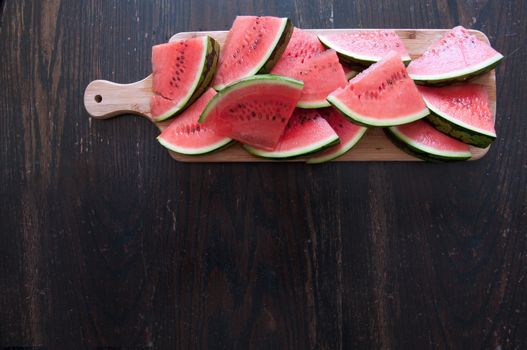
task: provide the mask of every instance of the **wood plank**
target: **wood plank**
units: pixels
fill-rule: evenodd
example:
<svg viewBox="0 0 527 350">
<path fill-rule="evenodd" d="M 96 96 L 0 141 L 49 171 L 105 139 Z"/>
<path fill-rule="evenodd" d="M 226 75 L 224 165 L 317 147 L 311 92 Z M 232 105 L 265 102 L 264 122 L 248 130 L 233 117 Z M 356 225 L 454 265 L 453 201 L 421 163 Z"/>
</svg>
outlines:
<svg viewBox="0 0 527 350">
<path fill-rule="evenodd" d="M 86 109 L 91 116 L 98 119 L 105 119 L 124 114 L 136 114 L 150 119 L 149 102 L 151 95 L 151 76 L 132 84 L 119 84 L 103 80 L 97 80 L 90 83 L 86 89 L 84 99 Z M 360 142 L 351 151 L 335 160 L 340 162 L 357 161 L 420 161 L 397 148 L 378 128 L 370 128 Z M 169 151 L 170 155 L 176 160 L 186 162 L 266 162 L 271 161 L 250 155 L 238 144 L 218 152 L 200 156 L 187 156 Z M 411 57 L 415 58 L 422 54 L 430 45 L 438 40 L 448 30 L 438 29 L 396 29 L 397 34 L 401 37 Z M 489 95 L 490 105 L 495 117 L 496 109 L 496 87 L 495 74 L 494 70 L 479 77 L 473 81 L 485 86 Z M 201 31 L 199 32 L 182 32 L 171 37 L 170 41 L 185 39 L 202 35 L 209 35 L 218 41 L 221 47 L 226 39 L 227 31 Z M 325 34 L 343 32 L 355 32 L 361 29 L 306 29 L 306 31 L 316 34 Z M 472 160 L 477 160 L 484 156 L 490 148 L 483 149 L 471 146 Z M 471 32 L 485 42 L 490 42 L 485 34 L 479 31 L 471 30 Z M 292 160 L 283 160 L 279 162 L 303 162 L 307 158 L 297 158 Z M 159 130 L 163 130 L 169 122 L 158 123 Z"/>
<path fill-rule="evenodd" d="M 527 152 L 526 141 L 527 41 L 526 0 L 497 1 L 271 0 L 225 1 L 192 0 L 66 1 L 4 0 L 0 32 L 0 316 L 0 348 L 71 349 L 117 348 L 179 349 L 527 349 Z M 87 83 L 99 77 L 122 82 L 138 81 L 150 73 L 149 53 L 153 45 L 167 41 L 173 33 L 207 28 L 227 29 L 237 13 L 288 16 L 298 26 L 308 27 L 450 28 L 458 24 L 483 29 L 506 60 L 497 68 L 498 98 L 496 129 L 500 135 L 485 158 L 473 163 L 361 162 L 311 166 L 295 163 L 181 163 L 172 160 L 154 139 L 158 130 L 150 123 L 132 116 L 101 121 L 87 118 L 82 99 Z"/>
</svg>

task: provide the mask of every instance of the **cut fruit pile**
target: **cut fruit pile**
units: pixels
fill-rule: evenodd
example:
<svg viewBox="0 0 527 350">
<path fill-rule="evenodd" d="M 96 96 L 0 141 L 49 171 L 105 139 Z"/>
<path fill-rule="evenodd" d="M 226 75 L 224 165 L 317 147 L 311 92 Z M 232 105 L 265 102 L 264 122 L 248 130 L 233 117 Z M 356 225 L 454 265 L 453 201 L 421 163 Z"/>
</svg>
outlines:
<svg viewBox="0 0 527 350">
<path fill-rule="evenodd" d="M 152 53 L 154 95 L 151 100 L 151 115 L 155 122 L 176 116 L 158 138 L 160 143 L 173 152 L 190 155 L 205 154 L 225 147 L 237 141 L 252 155 L 272 159 L 283 159 L 304 156 L 308 163 L 322 163 L 343 155 L 356 145 L 370 127 L 382 127 L 389 138 L 401 149 L 419 158 L 433 161 L 464 160 L 471 158 L 469 145 L 485 148 L 496 138 L 493 115 L 485 87 L 471 83 L 436 87 L 464 80 L 492 69 L 503 56 L 462 27 L 455 27 L 412 62 L 401 38 L 392 30 L 365 30 L 354 32 L 340 32 L 317 36 L 293 27 L 288 18 L 239 16 L 235 20 L 222 48 L 211 37 L 203 36 L 155 46 Z"/>
</svg>

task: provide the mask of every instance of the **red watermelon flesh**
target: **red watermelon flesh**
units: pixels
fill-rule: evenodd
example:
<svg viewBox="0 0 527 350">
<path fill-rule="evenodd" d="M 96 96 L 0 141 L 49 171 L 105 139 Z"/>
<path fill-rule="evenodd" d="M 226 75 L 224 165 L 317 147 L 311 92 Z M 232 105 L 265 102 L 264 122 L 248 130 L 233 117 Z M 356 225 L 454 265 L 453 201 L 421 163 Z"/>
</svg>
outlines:
<svg viewBox="0 0 527 350">
<path fill-rule="evenodd" d="M 275 158 L 287 158 L 294 157 L 310 153 L 326 147 L 335 143 L 339 140 L 338 136 L 323 116 L 319 109 L 308 110 L 296 108 L 293 113 L 276 147 L 271 151 L 249 146 L 244 146 L 249 152 L 260 157 Z"/>
<path fill-rule="evenodd" d="M 290 37 L 290 23 L 287 18 L 269 17 L 241 16 L 237 16 L 228 34 L 225 42 L 221 50 L 216 74 L 213 81 L 212 85 L 218 90 L 235 81 L 258 73 L 270 58 L 272 59 L 273 52 L 277 49 L 281 52 L 285 48 Z"/>
<path fill-rule="evenodd" d="M 419 89 L 426 103 L 433 112 L 453 123 L 471 130 L 475 130 L 491 136 L 496 136 L 493 114 L 489 107 L 489 100 L 486 88 L 484 86 L 476 84 L 466 84 L 462 85 L 441 87 L 430 87 L 420 86 Z"/>
<path fill-rule="evenodd" d="M 200 118 L 200 122 L 206 126 L 212 123 L 219 134 L 259 148 L 270 150 L 275 148 L 286 126 L 301 95 L 303 84 L 299 81 L 284 77 L 273 75 L 256 75 L 239 81 L 228 86 L 219 92 L 210 102 Z"/>
<path fill-rule="evenodd" d="M 470 33 L 462 26 L 458 26 L 446 33 L 441 39 L 426 50 L 423 55 L 411 62 L 408 67 L 408 73 L 414 80 L 432 82 L 436 81 L 440 82 L 455 78 L 471 75 L 499 63 L 503 56 L 486 43 L 480 40 Z"/>
<path fill-rule="evenodd" d="M 426 116 L 429 112 L 414 82 L 408 77 L 405 67 L 397 53 L 392 51 L 383 59 L 357 75 L 343 88 L 339 88 L 328 96 L 328 101 L 353 121 L 359 124 L 374 126 L 387 126 L 398 125 L 411 122 Z"/>
<path fill-rule="evenodd" d="M 367 128 L 352 123 L 335 109 L 332 107 L 318 110 L 339 137 L 340 143 L 327 149 L 317 153 L 310 158 L 306 163 L 322 163 L 336 158 L 346 153 L 359 142 L 367 130 Z"/>
<path fill-rule="evenodd" d="M 444 134 L 435 129 L 432 125 L 422 120 L 420 120 L 407 124 L 388 128 L 399 139 L 412 147 L 424 152 L 434 155 L 449 158 L 457 158 L 462 157 L 469 158 L 471 155 L 470 150 L 468 145 Z"/>
<path fill-rule="evenodd" d="M 173 100 L 177 103 L 188 100 L 193 93 L 196 86 L 200 78 L 200 74 L 193 74 L 196 72 L 200 72 L 204 63 L 204 50 L 206 50 L 206 37 L 198 37 L 154 46 L 152 50 L 153 86 L 153 91 L 167 99 Z"/>
<path fill-rule="evenodd" d="M 298 62 L 287 75 L 293 78 L 304 82 L 304 86 L 301 97 L 297 105 L 299 108 L 320 108 L 330 106 L 326 99 L 329 94 L 337 89 L 345 86 L 347 82 L 346 76 L 335 51 L 333 50 L 328 50 L 319 54 L 304 62 Z"/>
<path fill-rule="evenodd" d="M 280 58 L 270 72 L 278 75 L 289 76 L 290 69 L 299 62 L 303 62 L 324 51 L 325 51 L 325 47 L 321 44 L 316 35 L 302 30 L 295 27 L 290 40 L 285 50 Z"/>
<path fill-rule="evenodd" d="M 219 136 L 211 122 L 207 127 L 198 123 L 199 118 L 202 112 L 210 100 L 217 94 L 213 88 L 209 89 L 187 109 L 181 114 L 170 122 L 169 126 L 159 135 L 157 139 L 162 145 L 171 150 L 178 153 L 191 155 L 207 153 L 219 148 L 229 143 L 231 140 L 223 136 Z"/>
<path fill-rule="evenodd" d="M 347 32 L 323 35 L 319 35 L 319 39 L 328 47 L 335 50 L 344 57 L 352 61 L 356 61 L 366 63 L 370 63 L 379 61 L 391 51 L 396 51 L 404 62 L 410 61 L 410 57 L 406 49 L 404 44 L 398 35 L 392 30 L 371 30 L 367 31 Z"/>
<path fill-rule="evenodd" d="M 178 108 L 178 102 L 165 98 L 160 95 L 152 95 L 150 102 L 150 110 L 152 117 L 154 120 L 159 118 L 166 114 L 172 114 L 172 112 Z"/>
</svg>

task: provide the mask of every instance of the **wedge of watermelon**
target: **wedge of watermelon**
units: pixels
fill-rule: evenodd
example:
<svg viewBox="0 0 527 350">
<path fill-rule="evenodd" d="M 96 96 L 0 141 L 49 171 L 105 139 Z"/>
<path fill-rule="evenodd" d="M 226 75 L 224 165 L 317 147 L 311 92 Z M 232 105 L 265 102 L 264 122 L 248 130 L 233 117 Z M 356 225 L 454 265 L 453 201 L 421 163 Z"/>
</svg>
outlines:
<svg viewBox="0 0 527 350">
<path fill-rule="evenodd" d="M 297 108 L 291 117 L 283 134 L 274 150 L 268 150 L 246 145 L 243 146 L 248 152 L 259 157 L 280 159 L 296 157 L 318 151 L 339 142 L 339 137 L 329 124 L 323 117 L 319 110 L 306 110 Z"/>
<path fill-rule="evenodd" d="M 151 101 L 151 116 L 156 121 L 161 121 L 181 112 L 205 91 L 215 73 L 219 52 L 219 44 L 209 36 L 201 36 L 194 38 L 153 46 L 152 57 L 153 79 L 152 88 L 155 94 Z"/>
<path fill-rule="evenodd" d="M 463 143 L 440 132 L 424 120 L 419 120 L 412 123 L 386 128 L 384 130 L 387 136 L 399 147 L 404 151 L 414 156 L 426 160 L 435 161 L 467 160 L 472 156 L 468 145 Z"/>
<path fill-rule="evenodd" d="M 293 31 L 293 26 L 287 18 L 247 16 L 237 16 L 228 34 L 220 54 L 218 68 L 216 75 L 213 81 L 213 85 L 216 90 L 221 90 L 227 85 L 240 79 L 254 75 L 258 73 L 268 73 L 281 56 L 288 43 Z"/>
<path fill-rule="evenodd" d="M 295 27 L 290 40 L 285 50 L 280 58 L 271 70 L 271 74 L 290 76 L 291 68 L 298 63 L 303 63 L 309 60 L 314 56 L 326 50 L 325 47 L 321 44 L 316 35 L 304 31 Z"/>
<path fill-rule="evenodd" d="M 337 158 L 346 153 L 360 141 L 367 130 L 367 128 L 352 123 L 331 106 L 330 108 L 320 109 L 319 112 L 337 134 L 339 138 L 340 143 L 315 154 L 307 160 L 307 163 L 323 163 Z"/>
<path fill-rule="evenodd" d="M 412 61 L 408 67 L 408 73 L 412 79 L 421 84 L 442 84 L 453 81 L 464 80 L 492 69 L 502 60 L 503 56 L 486 43 L 480 40 L 470 33 L 462 26 L 458 26 L 446 33 L 440 40 L 425 51 L 421 57 Z"/>
<path fill-rule="evenodd" d="M 437 129 L 449 135 L 466 143 L 479 147 L 484 148 L 488 146 L 495 140 L 496 136 L 494 125 L 494 117 L 492 112 L 489 107 L 489 101 L 487 91 L 484 86 L 476 84 L 466 84 L 462 85 L 441 87 L 428 87 L 422 86 L 418 88 L 422 96 L 431 113 L 427 118 Z"/>
<path fill-rule="evenodd" d="M 411 59 L 406 49 L 404 44 L 398 35 L 392 30 L 367 30 L 369 31 L 350 32 L 346 32 L 331 34 L 319 35 L 318 38 L 325 46 L 336 51 L 344 62 L 353 63 L 358 63 L 368 65 L 379 61 L 387 55 L 390 51 L 394 51 L 398 53 L 403 62 L 408 63 Z"/>
<path fill-rule="evenodd" d="M 170 123 L 156 139 L 165 147 L 170 150 L 181 154 L 192 155 L 197 155 L 211 152 L 227 145 L 233 140 L 218 135 L 215 127 L 211 124 L 204 126 L 198 123 L 199 118 L 202 112 L 210 100 L 216 95 L 216 91 L 210 88 L 197 100 L 187 109 Z"/>
<path fill-rule="evenodd" d="M 209 103 L 201 115 L 200 121 L 205 127 L 211 123 L 219 134 L 252 146 L 272 151 L 276 146 L 302 93 L 303 82 L 289 78 L 275 75 L 255 75 L 241 80 L 229 85 L 219 92 Z"/>
<path fill-rule="evenodd" d="M 354 78 L 343 88 L 339 88 L 328 96 L 327 100 L 342 113 L 358 124 L 368 126 L 390 126 L 408 123 L 425 117 L 429 112 L 414 82 L 408 77 L 405 67 L 397 53 L 392 51 L 384 58 L 359 74 Z"/>
<path fill-rule="evenodd" d="M 304 82 L 304 86 L 300 100 L 298 102 L 297 107 L 310 109 L 315 108 L 328 107 L 329 103 L 326 99 L 329 94 L 337 89 L 345 86 L 347 82 L 346 76 L 342 67 L 334 50 L 327 50 L 303 62 L 298 62 L 286 75 L 290 77 Z"/>
</svg>

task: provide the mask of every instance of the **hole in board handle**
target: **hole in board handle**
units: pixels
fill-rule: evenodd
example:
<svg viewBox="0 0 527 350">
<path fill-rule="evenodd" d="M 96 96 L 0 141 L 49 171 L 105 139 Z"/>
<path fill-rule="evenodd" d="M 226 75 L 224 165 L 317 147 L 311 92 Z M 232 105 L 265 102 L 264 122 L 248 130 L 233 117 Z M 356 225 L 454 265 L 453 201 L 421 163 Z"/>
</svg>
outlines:
<svg viewBox="0 0 527 350">
<path fill-rule="evenodd" d="M 100 95 L 96 95 L 94 98 L 97 103 L 103 102 L 102 101 L 102 96 Z"/>
</svg>

